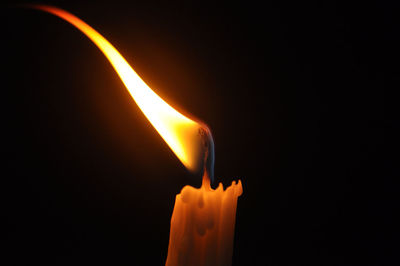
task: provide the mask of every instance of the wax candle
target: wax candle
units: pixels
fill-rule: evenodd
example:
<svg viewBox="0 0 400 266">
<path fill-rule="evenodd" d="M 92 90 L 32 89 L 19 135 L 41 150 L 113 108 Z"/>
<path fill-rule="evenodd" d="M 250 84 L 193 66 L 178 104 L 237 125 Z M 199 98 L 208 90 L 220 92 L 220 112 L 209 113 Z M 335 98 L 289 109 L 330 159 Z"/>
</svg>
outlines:
<svg viewBox="0 0 400 266">
<path fill-rule="evenodd" d="M 176 195 L 175 204 L 171 220 L 170 236 L 166 266 L 182 266 L 186 265 L 195 266 L 214 266 L 231 265 L 234 233 L 237 199 L 242 193 L 242 185 L 240 179 L 236 184 L 235 180 L 225 191 L 221 183 L 215 190 L 211 188 L 209 179 L 205 173 L 201 188 L 198 189 L 190 186 L 185 186 L 182 190 L 180 194 Z"/>
</svg>

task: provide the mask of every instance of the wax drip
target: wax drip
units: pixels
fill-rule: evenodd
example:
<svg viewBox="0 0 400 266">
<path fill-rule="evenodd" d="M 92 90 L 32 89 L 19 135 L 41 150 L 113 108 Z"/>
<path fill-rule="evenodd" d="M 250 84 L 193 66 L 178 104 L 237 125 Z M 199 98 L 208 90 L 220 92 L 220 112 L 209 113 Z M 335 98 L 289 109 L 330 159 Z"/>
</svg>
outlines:
<svg viewBox="0 0 400 266">
<path fill-rule="evenodd" d="M 203 184 L 210 186 L 210 182 L 212 183 L 214 180 L 214 164 L 215 158 L 214 147 L 214 143 L 213 138 L 211 132 L 206 126 L 202 126 L 199 130 L 199 135 L 201 136 L 202 142 L 204 149 L 203 172 Z"/>
</svg>

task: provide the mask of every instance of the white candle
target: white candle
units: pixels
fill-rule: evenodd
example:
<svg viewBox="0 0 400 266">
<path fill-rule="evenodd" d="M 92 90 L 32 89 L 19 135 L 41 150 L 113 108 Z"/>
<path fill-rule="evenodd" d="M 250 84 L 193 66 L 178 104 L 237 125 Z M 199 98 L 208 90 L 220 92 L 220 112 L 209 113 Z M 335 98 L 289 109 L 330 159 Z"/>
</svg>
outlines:
<svg viewBox="0 0 400 266">
<path fill-rule="evenodd" d="M 170 239 L 166 266 L 201 266 L 205 265 L 210 266 L 214 266 L 231 265 L 233 245 L 237 199 L 242 193 L 242 188 L 241 181 L 233 182 L 231 186 L 224 190 L 221 182 L 215 190 L 210 187 L 209 179 L 206 175 L 203 179 L 202 187 L 198 189 L 190 186 L 186 186 L 182 189 L 181 193 L 176 196 L 175 204 L 171 220 Z"/>
</svg>

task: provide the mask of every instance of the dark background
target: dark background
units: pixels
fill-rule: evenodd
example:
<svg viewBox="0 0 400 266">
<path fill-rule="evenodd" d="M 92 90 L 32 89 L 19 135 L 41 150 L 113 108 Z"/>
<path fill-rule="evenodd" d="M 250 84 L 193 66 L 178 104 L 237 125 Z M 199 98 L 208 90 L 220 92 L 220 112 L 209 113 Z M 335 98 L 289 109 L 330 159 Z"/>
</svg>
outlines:
<svg viewBox="0 0 400 266">
<path fill-rule="evenodd" d="M 399 99 L 396 94 L 400 84 L 400 29 L 399 7 L 380 3 L 350 6 L 332 1 L 325 4 L 269 4 L 262 6 L 255 3 L 219 4 L 197 1 L 191 4 L 127 2 L 83 3 L 45 1 L 72 12 L 103 34 L 122 54 L 147 83 L 168 102 L 206 122 L 213 131 L 216 147 L 216 179 L 226 185 L 240 177 L 244 191 L 238 202 L 233 265 L 395 265 L 399 263 L 399 221 L 394 218 L 398 213 L 399 167 Z M 74 27 L 54 16 L 38 11 L 2 6 L 2 133 L 3 161 L 1 185 L 2 240 L 6 246 L 0 258 L 3 265 L 164 265 L 167 253 L 170 221 L 175 195 L 186 185 L 199 186 L 201 177 L 188 173 L 138 109 L 109 63 L 95 45 Z"/>
</svg>

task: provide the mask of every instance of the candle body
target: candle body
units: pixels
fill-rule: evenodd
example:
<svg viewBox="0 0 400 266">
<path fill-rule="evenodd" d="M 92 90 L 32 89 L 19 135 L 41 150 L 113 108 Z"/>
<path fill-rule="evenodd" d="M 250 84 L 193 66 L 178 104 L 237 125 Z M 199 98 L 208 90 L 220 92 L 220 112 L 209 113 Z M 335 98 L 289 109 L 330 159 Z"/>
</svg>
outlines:
<svg viewBox="0 0 400 266">
<path fill-rule="evenodd" d="M 193 266 L 214 266 L 231 265 L 234 233 L 237 202 L 237 198 L 242 194 L 242 188 L 241 181 L 233 182 L 231 186 L 224 190 L 221 182 L 216 190 L 211 188 L 208 178 L 203 178 L 203 184 L 201 188 L 197 189 L 186 185 L 176 197 L 175 204 L 171 220 L 170 237 L 166 266 L 184 266 L 188 265 Z"/>
</svg>

